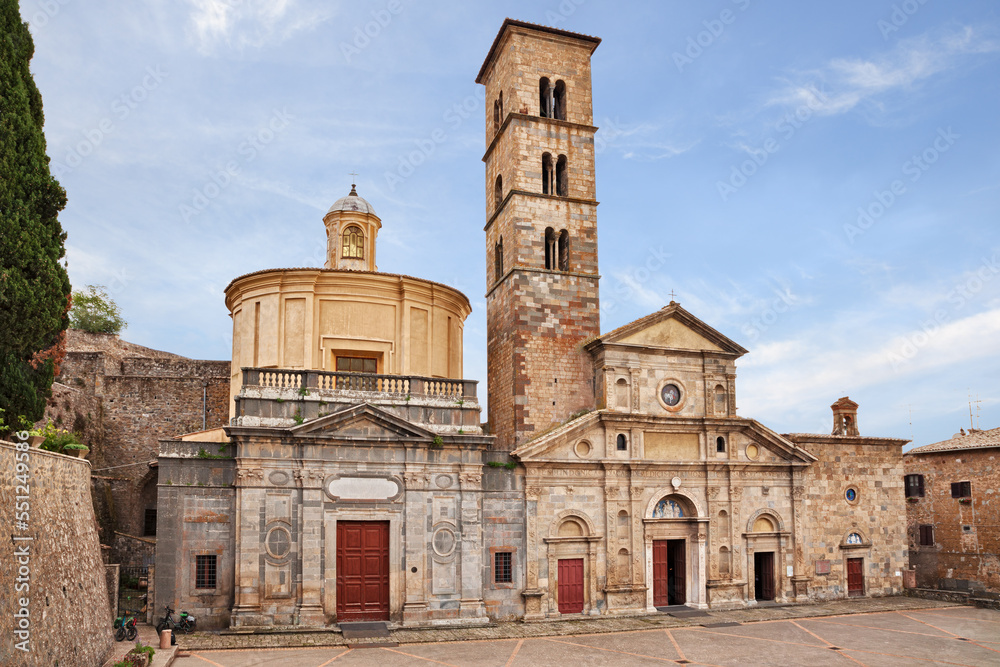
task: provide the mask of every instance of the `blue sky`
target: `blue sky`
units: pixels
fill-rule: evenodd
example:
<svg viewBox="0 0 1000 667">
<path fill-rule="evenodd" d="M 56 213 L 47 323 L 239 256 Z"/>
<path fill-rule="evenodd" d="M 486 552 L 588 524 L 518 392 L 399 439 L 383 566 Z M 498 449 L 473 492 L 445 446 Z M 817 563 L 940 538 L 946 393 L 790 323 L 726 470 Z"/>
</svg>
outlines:
<svg viewBox="0 0 1000 667">
<path fill-rule="evenodd" d="M 1000 426 L 1000 4 L 983 1 L 768 3 L 758 1 L 608 3 L 589 0 L 466 3 L 213 0 L 86 3 L 75 0 L 21 0 L 37 45 L 32 70 L 44 99 L 49 154 L 70 201 L 62 215 L 72 284 L 106 284 L 128 319 L 127 340 L 196 358 L 230 358 L 230 324 L 222 290 L 233 277 L 262 268 L 321 265 L 325 243 L 321 215 L 350 188 L 350 171 L 358 171 L 358 189 L 382 217 L 378 268 L 443 282 L 465 291 L 475 308 L 465 327 L 465 376 L 485 382 L 484 103 L 474 78 L 505 16 L 602 37 L 593 58 L 602 307 L 602 330 L 607 331 L 666 305 L 673 290 L 682 306 L 752 351 L 739 362 L 738 411 L 779 431 L 830 432 L 830 404 L 845 393 L 860 403 L 861 432 L 934 443 L 969 425 L 969 395 L 979 396 L 982 428 Z"/>
</svg>

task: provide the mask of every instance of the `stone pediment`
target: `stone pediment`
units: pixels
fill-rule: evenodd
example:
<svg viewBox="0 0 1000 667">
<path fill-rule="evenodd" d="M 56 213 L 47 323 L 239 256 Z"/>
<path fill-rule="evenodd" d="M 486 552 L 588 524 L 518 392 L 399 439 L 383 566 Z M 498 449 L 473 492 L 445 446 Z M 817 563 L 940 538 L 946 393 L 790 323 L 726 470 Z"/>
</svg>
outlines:
<svg viewBox="0 0 1000 667">
<path fill-rule="evenodd" d="M 770 429 L 754 419 L 745 419 L 747 426 L 747 432 L 759 450 L 758 462 L 781 462 L 785 461 L 810 463 L 816 461 L 816 457 L 800 447 L 792 441 Z"/>
<path fill-rule="evenodd" d="M 747 350 L 705 323 L 692 315 L 675 302 L 656 312 L 632 322 L 601 336 L 587 347 L 603 344 L 623 344 L 657 348 L 715 352 L 732 355 L 738 357 L 746 354 Z"/>
<path fill-rule="evenodd" d="M 706 426 L 699 419 L 690 420 L 690 431 L 684 433 L 677 430 L 678 419 L 672 418 L 661 418 L 639 415 L 623 418 L 618 412 L 596 411 L 564 424 L 516 449 L 511 454 L 525 463 L 559 461 L 566 463 L 592 463 L 602 458 L 598 455 L 583 456 L 576 449 L 581 441 L 589 441 L 592 446 L 598 446 L 600 438 L 604 437 L 601 422 L 610 420 L 610 427 L 620 431 L 641 430 L 646 432 L 646 457 L 622 459 L 633 463 L 670 463 L 678 461 L 701 461 L 698 442 L 699 434 Z M 729 419 L 743 436 L 743 441 L 756 449 L 755 457 L 749 461 L 763 464 L 810 463 L 818 460 L 812 454 L 755 420 L 736 417 Z M 662 442 L 655 441 L 653 435 L 669 436 Z M 717 463 L 719 459 L 709 458 L 708 462 Z M 737 461 L 749 463 L 741 456 Z"/>
<path fill-rule="evenodd" d="M 386 441 L 431 442 L 435 434 L 371 405 L 366 403 L 359 405 L 316 419 L 308 421 L 289 430 L 296 436 L 317 436 L 340 440 Z"/>
<path fill-rule="evenodd" d="M 579 457 L 570 456 L 572 446 L 578 439 L 587 435 L 593 428 L 599 424 L 601 411 L 594 411 L 589 413 L 556 428 L 551 431 L 524 444 L 511 453 L 522 461 L 537 459 L 563 459 L 568 460 L 575 457 L 579 463 Z"/>
</svg>

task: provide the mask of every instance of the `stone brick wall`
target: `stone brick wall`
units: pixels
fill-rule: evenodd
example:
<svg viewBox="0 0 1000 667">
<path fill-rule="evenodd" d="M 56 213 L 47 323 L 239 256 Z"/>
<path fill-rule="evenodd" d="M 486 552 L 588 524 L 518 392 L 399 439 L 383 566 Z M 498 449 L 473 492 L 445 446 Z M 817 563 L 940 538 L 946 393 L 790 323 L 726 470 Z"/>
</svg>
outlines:
<svg viewBox="0 0 1000 667">
<path fill-rule="evenodd" d="M 221 456 L 218 443 L 164 441 L 164 455 L 160 459 L 159 482 L 159 511 L 157 517 L 155 603 L 155 618 L 162 618 L 164 605 L 168 605 L 176 611 L 186 611 L 194 615 L 200 629 L 216 629 L 228 627 L 234 596 L 234 551 L 236 538 L 235 477 L 235 461 L 231 458 L 201 458 L 198 454 L 203 449 L 211 456 Z M 195 589 L 195 559 L 196 555 L 217 555 L 217 588 L 210 590 Z"/>
<path fill-rule="evenodd" d="M 15 477 L 18 452 L 12 443 L 0 443 L 0 465 L 4 478 L 0 486 L 0 521 L 15 535 L 31 537 L 28 541 L 0 539 L 0 665 L 81 666 L 101 665 L 109 652 L 113 641 L 107 584 L 90 494 L 90 465 L 86 461 L 36 449 L 28 450 L 29 514 L 27 530 L 14 530 L 16 496 L 25 495 Z M 19 611 L 21 598 L 28 600 L 30 653 L 15 650 L 15 613 Z M 18 550 L 28 545 L 29 556 L 25 557 Z"/>
<path fill-rule="evenodd" d="M 484 570 L 482 578 L 483 586 L 482 594 L 487 615 L 494 621 L 507 621 L 522 617 L 524 613 L 524 604 L 520 593 L 525 587 L 526 544 L 524 538 L 525 514 L 524 473 L 522 468 L 513 469 L 485 466 L 483 470 L 483 554 L 482 559 Z M 494 554 L 499 551 L 512 551 L 512 584 L 496 583 L 494 575 Z M 499 453 L 487 452 L 483 455 L 488 462 L 507 463 L 508 457 Z"/>
<path fill-rule="evenodd" d="M 805 470 L 803 482 L 803 501 L 805 537 L 803 555 L 810 595 L 819 599 L 847 597 L 846 558 L 864 558 L 865 596 L 896 595 L 902 591 L 901 571 L 907 569 L 906 509 L 903 494 L 902 444 L 906 441 L 843 436 L 802 436 L 794 434 L 787 436 L 819 459 Z M 845 544 L 850 533 L 858 533 L 864 542 L 859 546 Z M 817 561 L 829 561 L 830 574 L 817 574 Z M 858 496 L 855 502 L 848 501 L 845 494 L 852 487 Z"/>
<path fill-rule="evenodd" d="M 907 454 L 904 458 L 905 474 L 920 474 L 924 476 L 925 496 L 908 500 L 906 507 L 908 540 L 911 566 L 915 567 L 918 587 L 936 588 L 940 586 L 960 587 L 967 590 L 980 586 L 994 593 L 1000 593 L 1000 472 L 1000 447 L 977 450 L 964 450 Z M 951 483 L 970 481 L 972 497 L 967 504 L 951 497 Z M 918 529 L 921 524 L 934 526 L 934 545 L 920 546 Z"/>
<path fill-rule="evenodd" d="M 230 362 L 193 360 L 169 353 L 139 346 L 109 334 L 93 334 L 71 329 L 68 333 L 68 351 L 42 421 L 52 420 L 60 427 L 78 432 L 91 451 L 88 457 L 95 469 L 93 498 L 103 544 L 112 544 L 115 531 L 143 537 L 145 511 L 156 507 L 156 470 L 148 465 L 158 457 L 158 440 L 188 432 L 225 425 L 228 421 Z M 140 566 L 146 563 L 128 561 L 129 553 L 112 552 L 111 561 Z"/>
</svg>

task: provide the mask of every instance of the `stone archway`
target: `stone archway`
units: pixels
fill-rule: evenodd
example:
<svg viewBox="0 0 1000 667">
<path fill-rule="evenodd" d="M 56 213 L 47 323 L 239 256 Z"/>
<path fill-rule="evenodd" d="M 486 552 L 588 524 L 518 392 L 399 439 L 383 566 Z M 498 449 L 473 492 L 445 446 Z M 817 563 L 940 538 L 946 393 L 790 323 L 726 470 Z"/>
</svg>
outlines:
<svg viewBox="0 0 1000 667">
<path fill-rule="evenodd" d="M 747 585 L 746 602 L 752 605 L 761 600 L 785 602 L 789 593 L 794 595 L 788 570 L 791 563 L 785 561 L 790 557 L 788 542 L 790 534 L 785 527 L 785 523 L 777 512 L 769 508 L 765 508 L 756 511 L 748 518 L 745 527 L 744 536 L 747 573 Z"/>
<path fill-rule="evenodd" d="M 598 615 L 597 566 L 597 546 L 601 540 L 590 517 L 580 510 L 565 510 L 558 513 L 550 526 L 548 537 L 544 538 L 547 548 L 547 555 L 549 578 L 547 601 L 547 615 L 557 615 L 565 613 L 580 613 L 590 615 Z M 560 591 L 565 589 L 564 585 L 561 589 L 559 578 L 561 573 L 573 572 L 581 579 L 578 583 L 582 589 L 579 607 L 567 612 L 565 605 L 560 605 Z M 579 572 L 573 566 L 575 561 L 582 561 L 578 564 Z"/>
<path fill-rule="evenodd" d="M 669 604 L 678 600 L 677 586 L 684 587 L 680 597 L 687 606 L 698 608 L 707 608 L 706 582 L 706 542 L 709 519 L 703 515 L 694 499 L 671 488 L 665 488 L 653 495 L 646 507 L 643 520 L 644 527 L 646 602 L 647 611 L 655 611 L 657 604 L 667 600 Z M 664 598 L 662 587 L 668 585 L 668 592 Z M 683 578 L 683 584 L 677 584 L 679 576 Z"/>
</svg>

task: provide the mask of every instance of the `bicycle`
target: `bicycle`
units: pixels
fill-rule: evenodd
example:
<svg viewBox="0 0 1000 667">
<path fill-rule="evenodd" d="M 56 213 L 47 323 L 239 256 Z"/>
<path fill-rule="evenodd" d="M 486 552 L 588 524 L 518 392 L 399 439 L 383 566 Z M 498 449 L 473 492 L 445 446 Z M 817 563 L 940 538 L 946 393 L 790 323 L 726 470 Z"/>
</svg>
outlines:
<svg viewBox="0 0 1000 667">
<path fill-rule="evenodd" d="M 156 624 L 156 631 L 158 635 L 165 629 L 178 630 L 185 633 L 189 633 L 194 631 L 196 621 L 195 617 L 184 611 L 180 611 L 179 618 L 176 622 L 173 618 L 174 610 L 165 604 L 166 615 Z"/>
<path fill-rule="evenodd" d="M 137 630 L 136 626 L 137 618 L 133 615 L 130 617 L 127 611 L 124 616 L 117 618 L 114 625 L 115 631 L 115 640 L 120 642 L 124 640 L 133 641 L 137 636 Z"/>
</svg>

